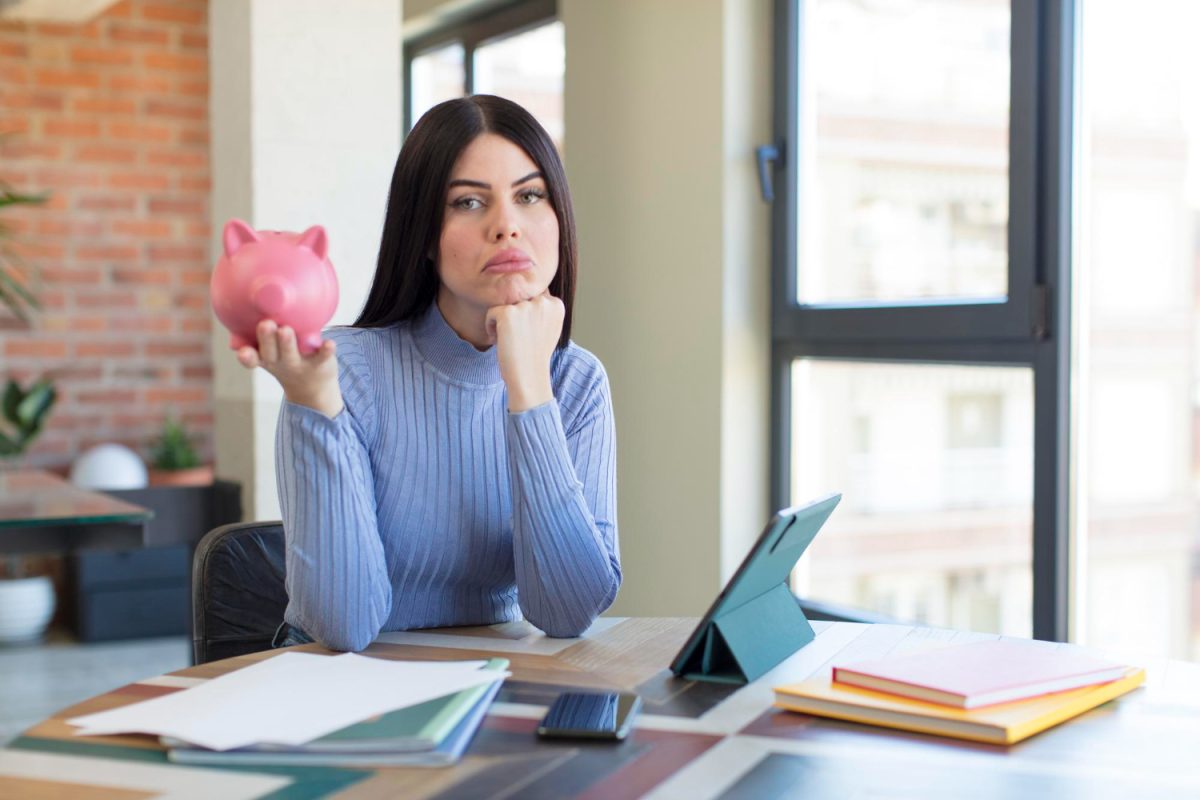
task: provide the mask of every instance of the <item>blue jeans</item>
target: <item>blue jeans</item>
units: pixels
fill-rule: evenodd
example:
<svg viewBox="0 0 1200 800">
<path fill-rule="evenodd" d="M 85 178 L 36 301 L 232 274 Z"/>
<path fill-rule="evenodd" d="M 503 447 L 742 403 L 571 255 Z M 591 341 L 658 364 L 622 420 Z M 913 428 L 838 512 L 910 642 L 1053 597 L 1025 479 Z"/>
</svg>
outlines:
<svg viewBox="0 0 1200 800">
<path fill-rule="evenodd" d="M 277 648 L 310 643 L 314 642 L 313 638 L 309 636 L 302 630 L 291 625 L 285 621 L 280 624 L 276 631 L 271 643 L 272 648 Z"/>
</svg>

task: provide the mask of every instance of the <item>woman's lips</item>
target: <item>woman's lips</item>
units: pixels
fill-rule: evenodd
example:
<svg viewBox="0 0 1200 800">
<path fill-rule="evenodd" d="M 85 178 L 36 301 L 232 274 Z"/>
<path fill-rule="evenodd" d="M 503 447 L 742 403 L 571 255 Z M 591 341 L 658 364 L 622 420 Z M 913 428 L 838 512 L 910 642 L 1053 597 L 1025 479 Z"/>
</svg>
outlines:
<svg viewBox="0 0 1200 800">
<path fill-rule="evenodd" d="M 522 250 L 510 249 L 497 254 L 485 264 L 484 271 L 495 273 L 508 273 L 524 271 L 532 267 L 532 261 Z"/>
</svg>

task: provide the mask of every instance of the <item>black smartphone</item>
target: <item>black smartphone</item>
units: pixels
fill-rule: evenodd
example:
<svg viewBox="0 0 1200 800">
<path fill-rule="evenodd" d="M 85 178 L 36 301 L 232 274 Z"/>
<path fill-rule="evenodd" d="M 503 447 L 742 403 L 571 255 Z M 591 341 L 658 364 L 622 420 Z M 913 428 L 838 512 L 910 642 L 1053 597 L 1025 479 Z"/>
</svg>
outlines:
<svg viewBox="0 0 1200 800">
<path fill-rule="evenodd" d="M 560 695 L 551 706 L 537 728 L 537 736 L 545 738 L 576 738 L 619 741 L 626 737 L 641 706 L 641 699 L 637 694 L 617 692 L 594 693 L 567 692 Z"/>
</svg>

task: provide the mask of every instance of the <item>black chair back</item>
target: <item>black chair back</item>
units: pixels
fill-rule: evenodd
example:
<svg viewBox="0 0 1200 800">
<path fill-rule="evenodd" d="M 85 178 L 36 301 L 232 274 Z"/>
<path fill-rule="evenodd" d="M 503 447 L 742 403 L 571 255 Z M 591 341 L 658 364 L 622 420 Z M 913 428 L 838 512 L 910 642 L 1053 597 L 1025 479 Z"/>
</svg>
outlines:
<svg viewBox="0 0 1200 800">
<path fill-rule="evenodd" d="M 285 542 L 282 522 L 273 521 L 230 524 L 211 530 L 200 541 L 194 553 L 192 579 L 194 660 L 197 664 L 268 649 L 283 616 L 288 600 L 285 587 Z"/>
</svg>

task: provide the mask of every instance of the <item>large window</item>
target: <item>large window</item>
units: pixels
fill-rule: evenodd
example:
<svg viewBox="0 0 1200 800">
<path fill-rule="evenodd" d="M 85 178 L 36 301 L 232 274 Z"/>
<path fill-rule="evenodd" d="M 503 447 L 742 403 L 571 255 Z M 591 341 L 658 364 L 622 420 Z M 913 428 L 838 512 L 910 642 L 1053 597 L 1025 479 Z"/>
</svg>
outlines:
<svg viewBox="0 0 1200 800">
<path fill-rule="evenodd" d="M 793 578 L 803 596 L 907 620 L 1009 634 L 1065 639 L 1069 626 L 1065 447 L 1070 421 L 1066 413 L 1069 235 L 1070 98 L 1059 89 L 1069 80 L 1074 50 L 1070 3 L 1017 0 L 778 0 L 775 239 L 773 309 L 777 504 L 786 506 L 828 491 L 842 491 L 845 498 Z"/>
<path fill-rule="evenodd" d="M 1200 54 L 1193 41 L 1200 26 L 1200 4 L 1188 0 L 1153 0 L 1132 4 L 1119 0 L 1087 0 L 1080 5 L 1079 139 L 1076 272 L 1077 342 L 1075 414 L 1080 435 L 1075 449 L 1079 474 L 1079 558 L 1081 565 L 1078 636 L 1087 643 L 1200 659 L 1200 589 L 1197 546 L 1200 443 L 1196 422 L 1200 409 L 1200 297 L 1196 277 L 1200 269 Z"/>
<path fill-rule="evenodd" d="M 1190 0 L 880 0 L 778 0 L 776 174 L 785 181 L 775 205 L 776 499 L 781 505 L 834 489 L 846 498 L 794 577 L 797 590 L 810 597 L 926 623 L 1059 639 L 1184 658 L 1200 658 L 1200 101 L 1200 52 L 1191 42 L 1200 26 L 1200 5 Z"/>
<path fill-rule="evenodd" d="M 551 0 L 526 0 L 504 6 L 482 16 L 447 24 L 406 41 L 406 130 L 411 128 L 424 112 L 441 101 L 470 94 L 494 94 L 517 102 L 531 112 L 546 129 L 561 151 L 563 144 L 563 117 L 564 33 L 562 23 L 556 20 L 556 4 Z"/>
</svg>

